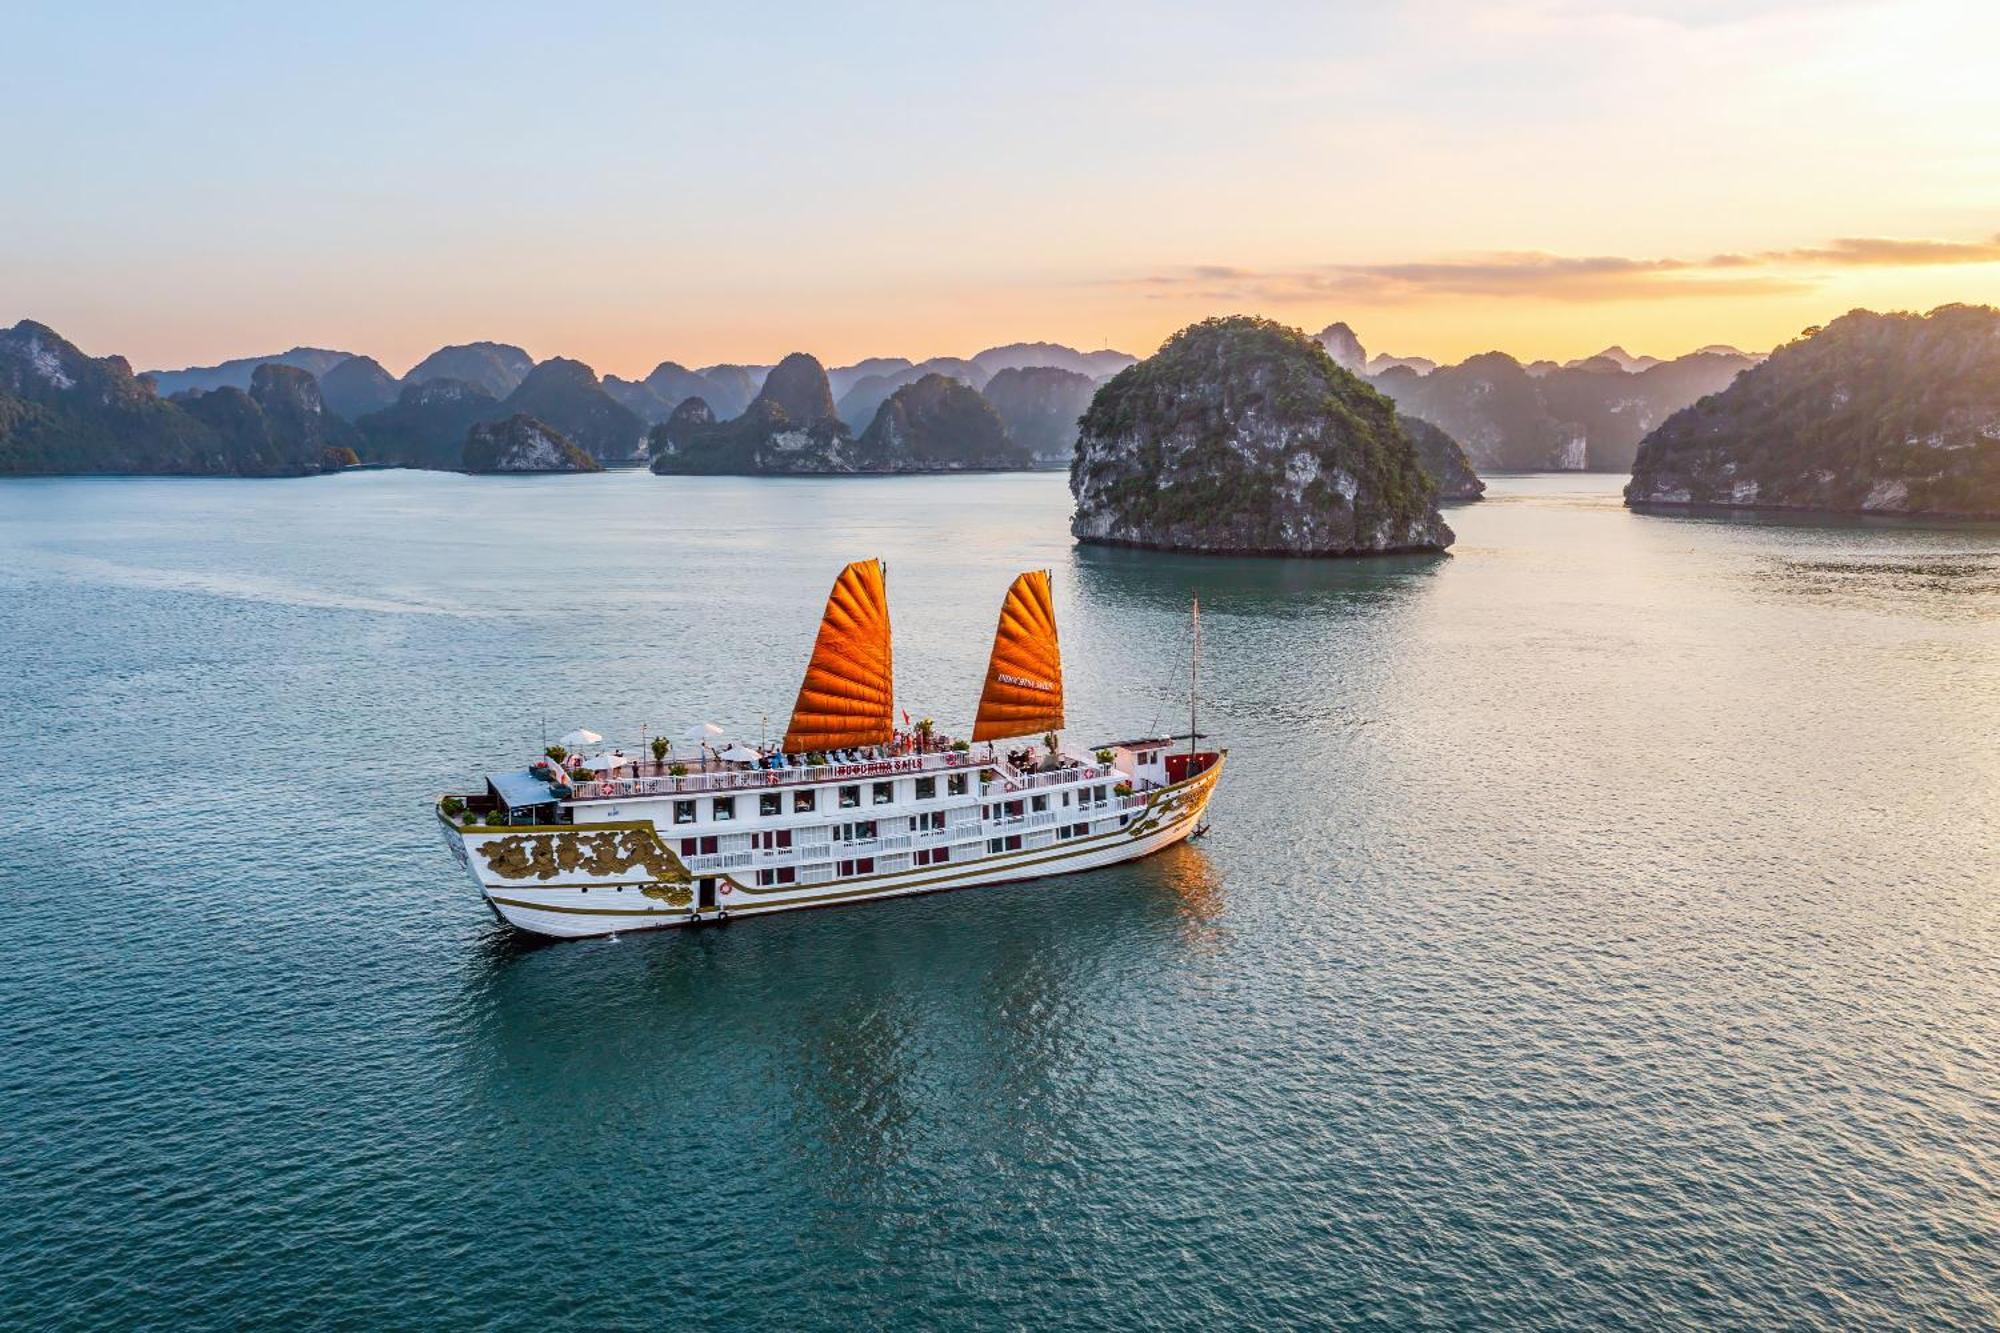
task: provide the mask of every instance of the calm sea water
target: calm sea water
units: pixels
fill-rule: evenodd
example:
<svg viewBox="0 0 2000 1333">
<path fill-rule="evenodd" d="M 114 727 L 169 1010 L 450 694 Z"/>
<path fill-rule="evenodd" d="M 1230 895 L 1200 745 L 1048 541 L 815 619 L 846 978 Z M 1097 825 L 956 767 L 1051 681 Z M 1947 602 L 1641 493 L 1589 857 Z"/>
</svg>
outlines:
<svg viewBox="0 0 2000 1333">
<path fill-rule="evenodd" d="M 1073 549 L 1061 477 L 779 481 L 371 473 L 301 482 L 82 480 L 0 484 L 0 733 L 15 776 L 0 839 L 0 1323 L 10 1327 L 667 1324 L 700 1327 L 1986 1325 L 2000 1321 L 2000 528 L 1639 518 L 1619 509 L 1613 477 L 1500 478 L 1487 502 L 1453 511 L 1453 556 L 1360 563 L 1237 562 Z M 998 597 L 1019 568 L 1054 570 L 1078 741 L 1179 724 L 1187 595 L 1204 599 L 1206 715 L 1233 754 L 1208 839 L 1141 864 L 1082 877 L 617 941 L 535 944 L 495 925 L 434 835 L 425 798 L 579 725 L 622 740 L 714 719 L 746 738 L 783 725 L 829 581 L 844 560 L 888 559 L 903 704 L 956 730 L 970 715 Z"/>
</svg>

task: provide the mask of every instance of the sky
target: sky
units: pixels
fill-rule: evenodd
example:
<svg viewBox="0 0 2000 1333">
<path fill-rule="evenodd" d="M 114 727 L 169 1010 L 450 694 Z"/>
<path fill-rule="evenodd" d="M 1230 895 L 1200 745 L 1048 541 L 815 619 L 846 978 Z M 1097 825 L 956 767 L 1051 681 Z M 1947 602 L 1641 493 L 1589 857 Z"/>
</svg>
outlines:
<svg viewBox="0 0 2000 1333">
<path fill-rule="evenodd" d="M 1370 350 L 1454 360 L 1487 349 L 1566 360 L 1614 344 L 1660 356 L 1719 341 L 1758 350 L 1848 310 L 2000 300 L 2000 5 L 1918 0 L 1897 3 L 1524 0 L 1274 4 L 507 4 L 7 4 L 0 50 L 8 91 L 7 167 L 0 175 L 0 324 L 37 318 L 90 351 L 161 369 L 311 345 L 368 353 L 398 374 L 438 345 L 489 337 L 635 378 L 660 361 L 767 363 L 801 349 L 834 366 L 870 355 L 959 355 L 1018 339 L 1149 352 L 1178 327 L 1209 314 L 1259 313 L 1311 330 L 1345 319 Z"/>
</svg>

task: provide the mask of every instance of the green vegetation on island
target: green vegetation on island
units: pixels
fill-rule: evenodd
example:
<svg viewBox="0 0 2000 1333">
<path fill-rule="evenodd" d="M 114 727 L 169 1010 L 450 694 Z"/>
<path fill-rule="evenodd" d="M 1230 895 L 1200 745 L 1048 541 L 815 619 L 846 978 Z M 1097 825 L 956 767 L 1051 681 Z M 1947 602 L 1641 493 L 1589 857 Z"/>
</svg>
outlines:
<svg viewBox="0 0 2000 1333">
<path fill-rule="evenodd" d="M 1071 531 L 1082 541 L 1220 553 L 1341 555 L 1444 549 L 1454 538 L 1436 509 L 1436 489 L 1391 401 L 1333 362 L 1323 345 L 1301 332 L 1264 319 L 1237 316 L 1204 320 L 1173 335 L 1154 356 L 1120 372 L 1099 391 L 1083 418 L 1070 478 L 1076 509 Z"/>
<path fill-rule="evenodd" d="M 1925 314 L 1854 311 L 1775 350 L 1763 364 L 1742 374 L 1729 388 L 1673 415 L 1642 443 L 1625 496 L 1631 506 L 1727 506 L 1863 513 L 2000 516 L 2000 309 L 1949 304 Z"/>
</svg>

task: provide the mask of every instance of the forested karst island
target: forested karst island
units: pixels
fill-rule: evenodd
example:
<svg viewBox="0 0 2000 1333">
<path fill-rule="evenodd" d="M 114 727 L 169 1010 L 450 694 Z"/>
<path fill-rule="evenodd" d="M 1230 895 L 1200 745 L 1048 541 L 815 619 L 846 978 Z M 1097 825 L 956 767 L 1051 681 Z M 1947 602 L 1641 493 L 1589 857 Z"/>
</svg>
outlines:
<svg viewBox="0 0 2000 1333">
<path fill-rule="evenodd" d="M 1435 506 L 1437 490 L 1392 402 L 1335 362 L 1319 341 L 1269 320 L 1240 316 L 1205 320 L 1170 337 L 1156 355 L 1117 374 L 1095 397 L 1082 422 L 1070 482 L 1076 505 L 1071 532 L 1084 542 L 1225 554 L 1355 555 L 1442 550 L 1454 539 Z"/>
<path fill-rule="evenodd" d="M 1854 311 L 1782 347 L 1726 390 L 1675 414 L 1642 443 L 1625 496 L 1631 506 L 1709 506 L 1795 509 L 1853 513 L 2000 517 L 2000 309 L 1950 304 L 1923 315 Z"/>
</svg>

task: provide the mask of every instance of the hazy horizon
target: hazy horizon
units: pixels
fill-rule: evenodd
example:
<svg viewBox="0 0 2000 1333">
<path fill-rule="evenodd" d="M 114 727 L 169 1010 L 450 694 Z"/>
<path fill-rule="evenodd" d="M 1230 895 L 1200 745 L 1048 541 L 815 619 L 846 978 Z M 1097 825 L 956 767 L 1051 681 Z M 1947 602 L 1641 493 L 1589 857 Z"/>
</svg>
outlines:
<svg viewBox="0 0 2000 1333">
<path fill-rule="evenodd" d="M 528 8 L 119 11 L 96 5 L 14 16 L 15 193 L 0 219 L 9 264 L 2 316 L 44 321 L 88 351 L 163 370 L 312 345 L 366 354 L 400 372 L 440 345 L 492 338 L 635 378 L 660 361 L 767 364 L 802 349 L 835 366 L 873 355 L 950 356 L 1020 340 L 1148 353 L 1176 328 L 1209 314 L 1260 313 L 1310 330 L 1344 319 L 1373 351 L 1453 361 L 1484 350 L 1565 361 L 1608 345 L 1666 358 L 1715 342 L 1759 351 L 1854 307 L 1925 310 L 1952 301 L 2000 303 L 2000 95 L 1981 67 L 2000 15 L 1949 4 L 1510 3 L 1271 7 L 1242 22 L 1189 6 L 936 12 L 922 7 L 657 11 L 633 4 L 551 17 Z"/>
</svg>

